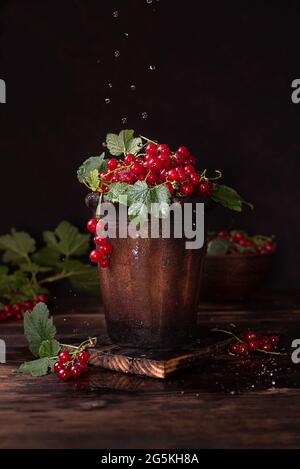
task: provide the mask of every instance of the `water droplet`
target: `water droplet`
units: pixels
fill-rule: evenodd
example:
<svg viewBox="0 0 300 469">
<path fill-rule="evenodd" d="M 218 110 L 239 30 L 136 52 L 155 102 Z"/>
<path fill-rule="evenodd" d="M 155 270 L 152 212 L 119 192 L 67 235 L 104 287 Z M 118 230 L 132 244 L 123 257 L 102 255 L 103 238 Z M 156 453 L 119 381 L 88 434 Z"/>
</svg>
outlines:
<svg viewBox="0 0 300 469">
<path fill-rule="evenodd" d="M 106 142 L 102 142 L 102 146 L 104 147 L 108 147 L 107 146 Z"/>
<path fill-rule="evenodd" d="M 121 119 L 121 123 L 124 124 L 128 123 L 127 122 L 127 118 L 125 117 L 124 117 Z"/>
<path fill-rule="evenodd" d="M 112 83 L 108 83 L 108 87 L 111 88 L 113 87 Z"/>
<path fill-rule="evenodd" d="M 132 84 L 131 83 L 130 88 L 133 92 L 134 91 L 136 90 L 136 85 Z"/>
<path fill-rule="evenodd" d="M 101 62 L 100 59 L 97 59 L 96 63 L 99 64 Z"/>
<path fill-rule="evenodd" d="M 152 0 L 146 0 L 147 5 L 148 4 L 150 4 L 154 1 Z"/>
<path fill-rule="evenodd" d="M 156 66 L 154 65 L 150 65 L 149 67 L 151 71 L 152 71 L 156 70 Z"/>
<path fill-rule="evenodd" d="M 113 17 L 116 18 L 119 16 L 119 12 L 118 11 L 114 11 L 113 13 Z"/>
<path fill-rule="evenodd" d="M 128 32 L 124 32 L 124 36 L 127 37 L 129 36 L 129 33 Z"/>
<path fill-rule="evenodd" d="M 110 102 L 110 98 L 106 98 L 105 101 L 106 104 L 109 104 Z"/>
<path fill-rule="evenodd" d="M 145 119 L 149 116 L 148 115 L 147 112 L 143 112 L 142 114 L 142 118 Z"/>
<path fill-rule="evenodd" d="M 117 50 L 114 52 L 114 55 L 117 59 L 120 55 L 120 52 L 121 51 Z"/>
<path fill-rule="evenodd" d="M 275 386 L 276 382 L 273 380 L 271 384 L 274 386 Z"/>
</svg>

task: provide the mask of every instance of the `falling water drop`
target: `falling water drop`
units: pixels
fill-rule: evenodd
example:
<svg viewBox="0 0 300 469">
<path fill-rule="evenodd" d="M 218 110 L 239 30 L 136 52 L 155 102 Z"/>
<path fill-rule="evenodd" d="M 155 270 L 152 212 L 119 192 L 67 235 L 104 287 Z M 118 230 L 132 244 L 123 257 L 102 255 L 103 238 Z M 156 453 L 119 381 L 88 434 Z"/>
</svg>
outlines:
<svg viewBox="0 0 300 469">
<path fill-rule="evenodd" d="M 106 104 L 109 104 L 110 102 L 110 98 L 106 98 L 105 101 Z"/>
<path fill-rule="evenodd" d="M 114 55 L 117 59 L 120 55 L 120 52 L 121 51 L 117 50 L 114 52 Z"/>
<path fill-rule="evenodd" d="M 131 83 L 130 88 L 133 92 L 134 91 L 136 90 L 136 85 L 132 84 Z"/>
<path fill-rule="evenodd" d="M 128 32 L 124 32 L 124 36 L 127 37 L 129 36 L 129 33 Z"/>
<path fill-rule="evenodd" d="M 148 115 L 147 112 L 143 112 L 142 114 L 142 118 L 145 119 L 149 116 Z"/>
<path fill-rule="evenodd" d="M 124 117 L 121 119 L 121 123 L 124 124 L 128 123 L 127 122 L 127 118 L 125 117 Z"/>
<path fill-rule="evenodd" d="M 112 83 L 108 83 L 108 87 L 111 88 L 113 87 Z"/>
<path fill-rule="evenodd" d="M 113 13 L 113 17 L 116 18 L 118 18 L 119 14 L 119 12 L 118 11 L 114 11 Z"/>
<path fill-rule="evenodd" d="M 154 1 L 152 0 L 146 0 L 147 5 L 148 4 L 150 4 Z"/>
<path fill-rule="evenodd" d="M 156 66 L 152 64 L 152 65 L 149 66 L 150 70 L 152 71 L 156 70 Z"/>
</svg>

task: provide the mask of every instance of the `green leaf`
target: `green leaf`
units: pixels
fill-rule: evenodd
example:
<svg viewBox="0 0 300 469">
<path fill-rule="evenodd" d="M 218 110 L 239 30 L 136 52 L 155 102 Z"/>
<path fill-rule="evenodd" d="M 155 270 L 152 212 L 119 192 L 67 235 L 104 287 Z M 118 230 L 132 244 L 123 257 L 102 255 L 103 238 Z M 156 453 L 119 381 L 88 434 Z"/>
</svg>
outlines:
<svg viewBox="0 0 300 469">
<path fill-rule="evenodd" d="M 53 339 L 51 340 L 44 340 L 41 344 L 39 348 L 39 356 L 40 358 L 49 357 L 55 357 L 57 356 L 59 352 L 61 347 L 59 342 L 57 340 Z"/>
<path fill-rule="evenodd" d="M 151 207 L 151 212 L 154 216 L 162 218 L 166 218 L 169 216 L 170 210 L 170 192 L 165 185 L 158 185 L 160 186 L 155 186 L 150 190 L 150 194 L 151 202 L 158 205 L 156 206 Z"/>
<path fill-rule="evenodd" d="M 231 242 L 229 239 L 220 237 L 218 238 L 213 239 L 208 243 L 207 250 L 207 254 L 210 255 L 226 255 L 231 244 Z"/>
<path fill-rule="evenodd" d="M 88 186 L 92 191 L 96 191 L 98 189 L 100 180 L 99 179 L 99 173 L 97 169 L 91 171 L 88 177 L 85 181 Z"/>
<path fill-rule="evenodd" d="M 0 236 L 0 249 L 4 250 L 3 261 L 6 262 L 10 262 L 19 263 L 24 261 L 24 259 L 28 260 L 28 255 L 35 251 L 35 241 L 28 233 L 21 231 L 17 231 L 14 229 L 12 229 L 10 234 Z"/>
<path fill-rule="evenodd" d="M 242 204 L 244 203 L 248 205 L 253 209 L 252 205 L 244 201 L 240 195 L 233 189 L 229 187 L 224 185 L 220 185 L 215 183 L 213 186 L 212 198 L 215 202 L 219 203 L 225 207 L 240 212 L 242 209 Z"/>
<path fill-rule="evenodd" d="M 53 323 L 53 319 L 49 317 L 49 311 L 45 303 L 39 303 L 33 308 L 32 313 L 26 312 L 24 316 L 24 333 L 29 344 L 29 347 L 34 356 L 38 356 L 41 343 L 45 340 L 50 340 L 55 338 L 56 333 L 56 329 Z"/>
<path fill-rule="evenodd" d="M 120 196 L 128 195 L 127 194 L 128 189 L 130 184 L 118 182 L 110 185 L 110 189 L 107 195 L 110 201 L 114 203 L 119 203 L 120 201 Z"/>
<path fill-rule="evenodd" d="M 52 270 L 52 268 L 38 265 L 38 264 L 31 262 L 33 263 L 27 264 L 22 264 L 20 265 L 20 269 L 21 271 L 30 273 L 35 274 L 41 273 L 48 272 Z"/>
<path fill-rule="evenodd" d="M 54 232 L 49 231 L 45 231 L 43 234 L 44 239 L 48 247 L 67 257 L 71 256 L 79 256 L 87 253 L 89 246 L 89 242 L 90 238 L 89 234 L 81 234 L 77 228 L 66 221 L 62 221 L 55 230 Z"/>
<path fill-rule="evenodd" d="M 134 185 L 130 185 L 127 191 L 129 208 L 128 209 L 128 215 L 131 220 L 136 219 L 135 222 L 142 224 L 147 219 L 149 210 L 150 212 L 151 204 L 150 189 L 145 181 L 137 181 Z"/>
<path fill-rule="evenodd" d="M 20 373 L 24 373 L 29 374 L 34 377 L 38 377 L 43 376 L 47 374 L 49 369 L 51 370 L 54 365 L 56 361 L 56 359 L 50 359 L 46 357 L 42 358 L 39 358 L 39 359 L 28 362 L 23 363 L 16 371 Z"/>
<path fill-rule="evenodd" d="M 79 182 L 84 183 L 86 179 L 90 178 L 90 173 L 95 170 L 99 172 L 106 171 L 107 169 L 107 163 L 104 159 L 105 156 L 104 152 L 99 156 L 94 156 L 90 157 L 86 160 L 84 162 L 79 168 L 77 172 L 77 177 L 79 181 Z"/>
<path fill-rule="evenodd" d="M 118 134 L 109 133 L 106 137 L 106 141 L 107 147 L 111 155 L 118 156 L 125 154 L 131 153 L 136 155 L 140 149 L 142 144 L 142 140 L 138 137 L 133 139 L 134 131 L 135 130 L 125 129 Z"/>
<path fill-rule="evenodd" d="M 59 251 L 48 246 L 42 248 L 37 252 L 33 254 L 32 258 L 37 264 L 49 266 L 56 266 L 56 265 L 60 260 L 60 253 Z"/>
<path fill-rule="evenodd" d="M 68 279 L 72 287 L 76 290 L 84 293 L 88 293 L 94 295 L 98 295 L 100 290 L 99 280 L 99 276 L 97 267 L 87 264 L 82 264 L 81 268 L 77 270 L 77 272 Z"/>
</svg>

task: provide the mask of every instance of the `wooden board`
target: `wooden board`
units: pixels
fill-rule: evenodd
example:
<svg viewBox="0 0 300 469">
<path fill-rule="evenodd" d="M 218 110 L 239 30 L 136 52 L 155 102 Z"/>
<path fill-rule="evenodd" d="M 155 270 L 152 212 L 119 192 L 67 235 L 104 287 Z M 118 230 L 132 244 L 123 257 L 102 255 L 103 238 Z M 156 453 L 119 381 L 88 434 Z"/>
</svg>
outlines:
<svg viewBox="0 0 300 469">
<path fill-rule="evenodd" d="M 111 344 L 109 345 L 100 345 L 95 349 L 91 350 L 91 356 L 90 363 L 95 366 L 99 366 L 111 370 L 124 373 L 142 375 L 154 378 L 164 379 L 180 370 L 196 365 L 208 359 L 229 343 L 229 340 L 218 341 L 214 337 L 214 341 L 207 339 L 188 349 L 177 351 L 148 351 L 135 349 Z"/>
</svg>

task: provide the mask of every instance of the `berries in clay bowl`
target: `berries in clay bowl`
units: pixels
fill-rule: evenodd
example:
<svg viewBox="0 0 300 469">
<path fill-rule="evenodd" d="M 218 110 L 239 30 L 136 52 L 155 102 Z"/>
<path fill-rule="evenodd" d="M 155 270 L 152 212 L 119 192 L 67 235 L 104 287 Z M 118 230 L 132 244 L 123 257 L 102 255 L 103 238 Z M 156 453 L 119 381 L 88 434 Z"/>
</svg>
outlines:
<svg viewBox="0 0 300 469">
<path fill-rule="evenodd" d="M 276 248 L 274 237 L 259 235 L 251 236 L 242 230 L 234 230 L 230 231 L 210 232 L 208 239 L 207 252 L 204 263 L 202 286 L 202 292 L 206 299 L 214 302 L 235 304 L 249 300 L 254 293 L 262 286 L 266 280 L 269 273 Z"/>
</svg>

